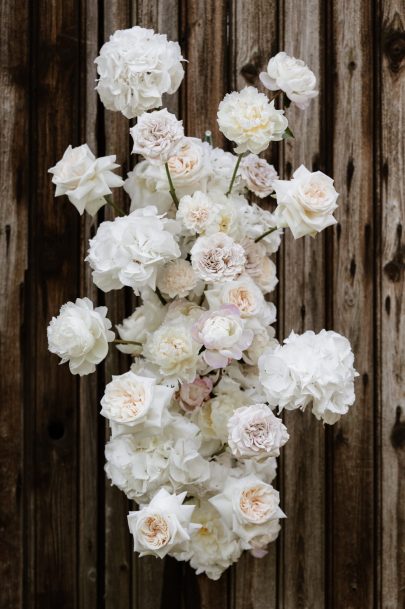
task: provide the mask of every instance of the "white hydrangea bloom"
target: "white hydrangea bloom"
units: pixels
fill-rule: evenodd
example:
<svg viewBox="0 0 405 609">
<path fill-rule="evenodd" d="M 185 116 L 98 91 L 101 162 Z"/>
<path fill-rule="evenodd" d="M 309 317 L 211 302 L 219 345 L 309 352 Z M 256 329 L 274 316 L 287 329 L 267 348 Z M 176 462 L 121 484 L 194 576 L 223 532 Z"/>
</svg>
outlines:
<svg viewBox="0 0 405 609">
<path fill-rule="evenodd" d="M 113 155 L 96 158 L 86 143 L 73 149 L 71 145 L 66 149 L 61 160 L 53 167 L 49 169 L 49 173 L 53 174 L 52 181 L 56 186 L 55 196 L 66 195 L 82 216 L 84 211 L 94 216 L 102 206 L 106 204 L 106 196 L 112 193 L 111 188 L 123 186 L 124 181 L 112 171 L 120 166 L 114 162 L 117 156 Z"/>
<path fill-rule="evenodd" d="M 97 364 L 104 360 L 108 352 L 108 343 L 114 339 L 115 335 L 110 329 L 112 324 L 106 317 L 107 307 L 99 307 L 93 308 L 93 303 L 87 298 L 77 298 L 75 302 L 68 302 L 62 305 L 58 317 L 53 317 L 47 329 L 49 351 L 58 355 L 61 359 L 61 364 L 69 362 L 69 368 L 72 374 L 86 375 L 95 371 Z"/>
<path fill-rule="evenodd" d="M 289 410 L 304 408 L 312 402 L 312 412 L 318 418 L 329 424 L 335 423 L 342 415 L 347 413 L 350 405 L 354 404 L 354 378 L 358 375 L 353 366 L 354 358 L 349 341 L 344 337 L 332 331 L 322 330 L 318 335 L 309 330 L 300 336 L 292 332 L 283 345 L 265 351 L 259 359 L 260 380 L 266 391 L 268 401 L 271 406 L 279 406 L 280 411 L 285 408 Z"/>
<path fill-rule="evenodd" d="M 168 41 L 166 35 L 155 34 L 153 30 L 135 26 L 129 29 L 116 31 L 102 47 L 98 56 L 95 61 L 99 78 L 96 88 L 105 107 L 110 110 L 119 111 L 127 118 L 132 118 L 152 109 L 162 105 L 162 94 L 167 93 L 171 94 L 176 92 L 184 76 L 183 61 L 180 47 L 177 42 Z"/>
</svg>

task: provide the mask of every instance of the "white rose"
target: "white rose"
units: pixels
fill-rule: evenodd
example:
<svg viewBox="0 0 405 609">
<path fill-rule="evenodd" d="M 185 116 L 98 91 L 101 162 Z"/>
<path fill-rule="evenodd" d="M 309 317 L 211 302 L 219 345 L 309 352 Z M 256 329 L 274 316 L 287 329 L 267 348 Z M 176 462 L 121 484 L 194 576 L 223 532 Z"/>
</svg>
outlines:
<svg viewBox="0 0 405 609">
<path fill-rule="evenodd" d="M 258 154 L 269 146 L 270 141 L 277 141 L 281 140 L 288 124 L 283 110 L 277 110 L 274 106 L 274 100 L 270 103 L 267 96 L 259 92 L 256 88 L 249 86 L 240 91 L 227 94 L 219 106 L 217 117 L 220 130 L 227 138 L 237 144 L 235 151 L 239 154 L 249 151 L 253 153 Z"/>
<path fill-rule="evenodd" d="M 127 178 L 124 183 L 124 189 L 131 198 L 131 206 L 130 211 L 132 212 L 139 208 L 151 206 L 155 206 L 160 214 L 167 213 L 174 203 L 167 189 L 166 191 L 157 190 L 157 179 L 153 172 L 154 169 L 149 161 L 145 160 L 138 163 L 135 167 L 132 172 L 129 172 Z"/>
<path fill-rule="evenodd" d="M 232 238 L 222 233 L 218 233 L 205 237 L 199 237 L 195 243 L 191 250 L 191 261 L 194 269 L 199 277 L 209 283 L 216 282 L 228 281 L 237 277 L 242 273 L 246 259 L 244 252 L 243 247 L 235 243 Z"/>
<path fill-rule="evenodd" d="M 150 160 L 151 163 L 163 164 L 167 162 L 171 156 L 175 155 L 181 147 L 184 137 L 184 132 L 182 121 L 179 121 L 174 114 L 169 113 L 166 108 L 161 110 L 143 114 L 139 117 L 136 125 L 129 130 L 134 142 L 132 153 L 141 155 Z"/>
<path fill-rule="evenodd" d="M 160 269 L 157 280 L 157 286 L 162 293 L 167 294 L 170 298 L 174 298 L 177 296 L 181 298 L 185 297 L 196 288 L 198 279 L 190 263 L 183 259 L 179 258 L 166 264 L 165 266 Z"/>
<path fill-rule="evenodd" d="M 240 169 L 242 178 L 244 179 L 249 190 L 251 190 L 254 194 L 260 198 L 264 198 L 271 194 L 274 190 L 274 181 L 279 177 L 273 165 L 271 165 L 264 159 L 260 158 L 254 154 L 250 154 L 242 159 Z"/>
<path fill-rule="evenodd" d="M 277 180 L 274 185 L 277 199 L 277 208 L 275 214 L 283 226 L 288 226 L 291 230 L 295 239 L 307 235 L 313 236 L 327 227 L 336 223 L 333 213 L 337 206 L 336 202 L 338 195 L 333 185 L 333 180 L 320 171 L 312 173 L 302 165 L 294 172 L 292 180 Z"/>
<path fill-rule="evenodd" d="M 196 233 L 201 233 L 205 232 L 206 228 L 212 224 L 219 214 L 219 206 L 207 195 L 199 190 L 190 195 L 185 195 L 180 199 L 176 219 L 181 221 L 185 228 Z"/>
<path fill-rule="evenodd" d="M 115 163 L 116 156 L 112 155 L 98 158 L 94 156 L 87 144 L 82 145 L 74 148 L 70 145 L 66 150 L 61 160 L 53 167 L 49 169 L 49 173 L 53 174 L 52 181 L 56 186 L 55 196 L 66 195 L 82 216 L 84 211 L 94 216 L 102 206 L 106 204 L 105 196 L 111 194 L 111 188 L 122 186 L 124 182 L 121 177 L 111 171 L 120 166 Z"/>
<path fill-rule="evenodd" d="M 281 447 L 287 442 L 289 435 L 281 419 L 276 417 L 268 406 L 264 404 L 256 404 L 245 407 L 238 408 L 231 417 L 228 422 L 228 443 L 233 454 L 238 458 L 254 457 L 261 458 L 271 456 L 275 457 L 279 456 Z"/>
<path fill-rule="evenodd" d="M 108 221 L 101 224 L 95 236 L 90 242 L 90 248 L 86 259 L 93 270 L 92 274 L 95 285 L 106 292 L 126 286 L 132 287 L 136 293 L 142 288 L 148 286 L 155 290 L 157 270 L 166 262 L 180 256 L 180 250 L 171 232 L 170 221 L 160 218 L 155 207 L 146 207 L 135 211 L 128 216 L 118 217 L 112 222 Z"/>
<path fill-rule="evenodd" d="M 162 105 L 162 94 L 167 93 L 172 94 L 177 90 L 184 76 L 180 45 L 176 42 L 168 41 L 166 35 L 155 34 L 153 30 L 143 28 L 136 26 L 129 29 L 116 31 L 102 47 L 99 55 L 95 61 L 99 78 L 96 88 L 105 107 L 110 110 L 120 111 L 125 117 L 130 118 L 140 115 L 144 112 Z"/>
<path fill-rule="evenodd" d="M 132 427 L 139 426 L 160 430 L 162 425 L 162 411 L 167 408 L 175 390 L 162 385 L 157 385 L 155 379 L 139 376 L 130 371 L 118 376 L 113 376 L 113 380 L 107 384 L 101 403 L 101 415 L 114 422 Z"/>
<path fill-rule="evenodd" d="M 53 317 L 47 329 L 49 351 L 58 355 L 62 359 L 61 363 L 69 362 L 69 368 L 72 374 L 78 374 L 82 376 L 94 372 L 97 364 L 104 360 L 108 352 L 108 343 L 114 339 L 114 333 L 110 331 L 111 323 L 106 317 L 107 307 L 98 307 L 93 310 L 93 303 L 87 298 L 77 298 L 75 302 L 68 302 L 61 307 L 58 317 Z"/>
<path fill-rule="evenodd" d="M 267 534 L 273 529 L 271 522 L 285 516 L 279 506 L 279 493 L 270 485 L 263 482 L 253 474 L 238 479 L 228 478 L 223 491 L 209 500 L 218 511 L 225 522 L 232 531 L 240 537 L 242 547 L 247 550 L 254 546 L 254 539 Z"/>
<path fill-rule="evenodd" d="M 153 498 L 149 504 L 138 511 L 129 511 L 128 520 L 129 528 L 134 540 L 134 551 L 139 552 L 141 557 L 147 555 L 154 555 L 162 558 L 182 543 L 189 540 L 191 531 L 199 527 L 190 522 L 195 505 L 182 505 L 187 493 L 170 495 L 165 489 L 161 489 Z"/>
<path fill-rule="evenodd" d="M 281 90 L 286 93 L 287 97 L 301 109 L 305 109 L 309 106 L 310 100 L 318 95 L 318 91 L 315 90 L 316 84 L 316 78 L 314 74 L 303 61 L 287 55 L 285 52 L 280 52 L 270 59 L 267 67 L 267 71 L 260 74 L 260 79 L 264 86 L 273 91 L 277 90 Z"/>
</svg>

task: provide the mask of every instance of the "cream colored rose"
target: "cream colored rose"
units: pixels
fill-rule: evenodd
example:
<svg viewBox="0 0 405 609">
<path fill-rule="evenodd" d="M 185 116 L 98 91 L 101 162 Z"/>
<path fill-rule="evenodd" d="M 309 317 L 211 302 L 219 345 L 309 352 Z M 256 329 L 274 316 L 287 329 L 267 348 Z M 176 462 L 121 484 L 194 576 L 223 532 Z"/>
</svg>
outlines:
<svg viewBox="0 0 405 609">
<path fill-rule="evenodd" d="M 226 281 L 237 277 L 242 273 L 246 259 L 242 246 L 235 243 L 233 239 L 222 233 L 218 233 L 205 237 L 199 237 L 196 241 L 191 250 L 191 259 L 193 267 L 199 277 L 209 283 Z"/>
</svg>

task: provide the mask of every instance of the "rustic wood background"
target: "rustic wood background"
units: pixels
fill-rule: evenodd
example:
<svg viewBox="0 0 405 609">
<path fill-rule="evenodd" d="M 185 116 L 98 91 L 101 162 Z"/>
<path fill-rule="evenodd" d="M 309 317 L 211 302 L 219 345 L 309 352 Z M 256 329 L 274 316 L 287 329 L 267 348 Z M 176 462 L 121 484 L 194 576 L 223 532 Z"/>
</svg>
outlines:
<svg viewBox="0 0 405 609">
<path fill-rule="evenodd" d="M 0 491 L 0 607 L 4 609 L 403 609 L 405 600 L 405 424 L 404 369 L 405 329 L 403 287 L 405 254 L 402 225 L 405 202 L 404 172 L 405 66 L 404 0 L 44 0 L 0 0 L 1 42 L 0 319 L 1 332 Z M 171 98 L 168 107 L 183 117 L 188 133 L 201 136 L 206 128 L 213 129 L 216 145 L 223 144 L 215 120 L 217 105 L 227 91 L 257 82 L 269 56 L 282 49 L 304 59 L 320 77 L 320 96 L 307 112 L 289 110 L 290 123 L 297 139 L 273 146 L 269 156 L 285 177 L 301 162 L 332 175 L 341 194 L 337 225 L 314 240 L 287 238 L 279 257 L 279 336 L 306 329 L 332 328 L 351 338 L 359 372 L 356 407 L 334 427 L 325 429 L 309 414 L 286 414 L 291 438 L 282 455 L 278 484 L 287 516 L 280 539 L 260 561 L 246 555 L 215 584 L 174 560 L 137 559 L 132 552 L 126 521 L 127 499 L 105 481 L 103 469 L 105 429 L 98 404 L 104 380 L 122 364 L 115 356 L 108 359 L 105 370 L 78 381 L 47 352 L 45 326 L 63 302 L 82 294 L 107 302 L 115 323 L 126 312 L 117 295 L 96 295 L 83 262 L 87 239 L 96 229 L 64 200 L 55 200 L 48 170 L 68 146 L 87 142 L 98 154 L 115 153 L 126 171 L 131 167 L 127 120 L 102 108 L 94 91 L 95 69 L 93 62 L 101 45 L 114 30 L 135 24 L 151 27 L 180 42 L 187 60 L 186 77 L 178 95 Z"/>
</svg>

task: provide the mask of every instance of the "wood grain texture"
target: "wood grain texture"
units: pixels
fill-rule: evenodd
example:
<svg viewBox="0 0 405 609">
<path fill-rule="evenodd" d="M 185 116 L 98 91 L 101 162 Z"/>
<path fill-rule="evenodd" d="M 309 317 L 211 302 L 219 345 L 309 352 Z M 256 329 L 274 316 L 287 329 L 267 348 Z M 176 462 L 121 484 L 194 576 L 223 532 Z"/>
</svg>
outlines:
<svg viewBox="0 0 405 609">
<path fill-rule="evenodd" d="M 284 609 L 325 608 L 324 554 L 325 508 L 325 435 L 322 423 L 316 420 L 310 411 L 304 412 L 284 412 L 284 421 L 291 437 L 281 455 L 283 503 L 287 518 L 283 525 L 281 563 L 281 586 Z M 320 331 L 325 325 L 325 270 L 324 245 L 325 233 L 296 240 L 286 229 L 282 247 L 280 319 L 283 339 L 293 330 L 298 333 L 308 330 Z M 281 171 L 284 179 L 290 179 L 293 172 L 303 163 L 311 171 L 326 170 L 320 159 L 324 159 L 322 113 L 325 98 L 321 80 L 320 96 L 314 100 L 305 112 L 292 105 L 287 112 L 290 127 L 296 138 L 285 141 Z M 319 25 L 322 21 L 322 3 L 318 0 L 311 0 L 305 4 L 285 0 L 282 27 L 283 43 L 280 47 L 293 56 L 303 59 L 316 74 L 322 74 L 324 69 L 324 47 L 323 32 Z"/>
<path fill-rule="evenodd" d="M 381 585 L 380 592 L 383 609 L 392 609 L 405 606 L 405 376 L 405 301 L 404 296 L 405 246 L 404 238 L 405 198 L 404 166 L 405 162 L 405 141 L 403 136 L 405 125 L 405 3 L 401 0 L 394 2 L 381 2 L 380 65 L 381 105 L 377 131 L 380 141 L 378 174 L 380 178 L 378 218 L 377 225 L 380 229 L 379 298 L 379 354 L 380 382 L 379 405 L 381 416 L 381 476 L 380 480 L 381 548 Z"/>
<path fill-rule="evenodd" d="M 347 417 L 343 417 L 332 429 L 332 450 L 329 476 L 332 484 L 331 493 L 330 531 L 331 555 L 329 559 L 328 605 L 334 609 L 362 609 L 373 606 L 374 598 L 375 521 L 374 508 L 374 378 L 374 317 L 373 313 L 374 285 L 374 258 L 373 203 L 374 185 L 373 140 L 373 28 L 371 3 L 350 1 L 333 3 L 331 9 L 332 57 L 328 56 L 328 69 L 333 71 L 332 109 L 333 113 L 332 171 L 337 191 L 341 193 L 337 215 L 338 225 L 333 229 L 331 298 L 332 308 L 331 326 L 334 330 L 350 338 L 355 357 L 355 364 L 360 376 L 356 383 L 356 403 Z"/>
<path fill-rule="evenodd" d="M 0 607 L 23 608 L 24 533 L 23 508 L 24 471 L 23 466 L 24 423 L 22 406 L 24 390 L 24 376 L 22 366 L 24 354 L 24 304 L 26 296 L 25 275 L 28 262 L 28 245 L 27 241 L 29 190 L 28 174 L 25 170 L 27 152 L 26 145 L 26 134 L 29 128 L 28 101 L 29 97 L 28 68 L 28 8 L 20 3 L 20 21 L 16 23 L 13 6 L 3 1 L 0 5 L 0 18 L 5 30 L 0 40 L 0 84 L 3 100 L 0 106 L 0 118 L 2 126 L 0 134 L 0 201 L 0 292 L 3 296 L 0 300 L 0 392 L 2 399 L 0 414 L 0 558 Z M 10 150 L 11 141 L 17 142 L 14 149 Z"/>
</svg>

